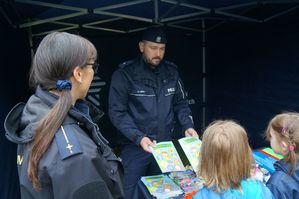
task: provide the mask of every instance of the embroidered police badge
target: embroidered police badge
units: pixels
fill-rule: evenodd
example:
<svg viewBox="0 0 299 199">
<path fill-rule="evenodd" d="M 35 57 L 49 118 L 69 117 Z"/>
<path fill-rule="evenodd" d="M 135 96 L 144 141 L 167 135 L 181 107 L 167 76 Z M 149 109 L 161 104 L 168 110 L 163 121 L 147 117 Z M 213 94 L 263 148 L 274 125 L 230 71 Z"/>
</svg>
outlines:
<svg viewBox="0 0 299 199">
<path fill-rule="evenodd" d="M 162 38 L 160 37 L 162 36 L 157 36 L 156 38 L 156 42 L 159 43 L 160 43 Z"/>
</svg>

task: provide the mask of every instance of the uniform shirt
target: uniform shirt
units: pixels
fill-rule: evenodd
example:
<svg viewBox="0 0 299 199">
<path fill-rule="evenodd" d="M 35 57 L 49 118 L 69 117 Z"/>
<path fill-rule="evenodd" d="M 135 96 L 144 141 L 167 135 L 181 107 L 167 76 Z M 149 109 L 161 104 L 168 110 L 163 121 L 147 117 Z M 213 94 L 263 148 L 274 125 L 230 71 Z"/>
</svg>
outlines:
<svg viewBox="0 0 299 199">
<path fill-rule="evenodd" d="M 182 130 L 193 127 L 193 123 L 184 88 L 178 74 L 177 68 L 173 63 L 166 61 L 162 61 L 155 69 L 151 69 L 145 62 L 141 56 L 138 58 L 121 64 L 117 70 L 113 74 L 110 87 L 109 98 L 109 116 L 114 126 L 127 138 L 122 141 L 129 142 L 139 145 L 141 139 L 145 136 L 158 141 L 169 140 L 173 131 L 175 115 L 182 126 Z"/>
</svg>

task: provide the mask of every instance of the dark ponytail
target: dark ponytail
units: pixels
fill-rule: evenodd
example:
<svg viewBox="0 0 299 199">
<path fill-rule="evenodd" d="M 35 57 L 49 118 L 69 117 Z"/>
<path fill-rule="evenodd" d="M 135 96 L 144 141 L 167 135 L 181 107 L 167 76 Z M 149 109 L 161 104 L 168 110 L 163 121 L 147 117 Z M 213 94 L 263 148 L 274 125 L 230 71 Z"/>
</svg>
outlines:
<svg viewBox="0 0 299 199">
<path fill-rule="evenodd" d="M 97 51 L 91 42 L 80 36 L 62 32 L 55 32 L 48 35 L 41 41 L 34 57 L 30 73 L 30 84 L 34 87 L 40 86 L 43 90 L 52 91 L 57 91 L 57 82 L 60 80 L 67 81 L 72 77 L 74 68 L 78 66 L 83 67 L 87 64 L 89 59 L 97 59 Z M 35 132 L 35 135 L 32 144 L 32 148 L 29 157 L 29 163 L 27 172 L 29 179 L 32 183 L 35 190 L 39 190 L 42 188 L 38 177 L 39 163 L 54 139 L 55 134 L 62 124 L 72 105 L 73 101 L 71 94 L 71 87 L 66 89 L 59 89 L 59 98 L 57 102 L 47 114 L 40 121 Z"/>
<path fill-rule="evenodd" d="M 63 90 L 57 102 L 50 112 L 41 120 L 36 130 L 36 132 L 32 147 L 31 153 L 29 157 L 28 176 L 32 183 L 35 190 L 40 190 L 40 184 L 38 176 L 38 165 L 40 160 L 45 152 L 46 152 L 54 137 L 56 132 L 60 127 L 64 119 L 72 105 L 72 98 L 70 94 L 70 90 Z"/>
</svg>

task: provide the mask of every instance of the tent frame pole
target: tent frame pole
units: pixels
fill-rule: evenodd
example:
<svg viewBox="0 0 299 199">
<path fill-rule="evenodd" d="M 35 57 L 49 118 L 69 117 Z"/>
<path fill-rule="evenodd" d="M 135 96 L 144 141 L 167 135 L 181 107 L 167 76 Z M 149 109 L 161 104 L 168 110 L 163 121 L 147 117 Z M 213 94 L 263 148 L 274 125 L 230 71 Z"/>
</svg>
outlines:
<svg viewBox="0 0 299 199">
<path fill-rule="evenodd" d="M 202 128 L 204 129 L 206 125 L 206 32 L 205 21 L 206 20 L 202 19 L 202 24 L 201 22 L 202 28 L 201 26 L 202 32 Z"/>
</svg>

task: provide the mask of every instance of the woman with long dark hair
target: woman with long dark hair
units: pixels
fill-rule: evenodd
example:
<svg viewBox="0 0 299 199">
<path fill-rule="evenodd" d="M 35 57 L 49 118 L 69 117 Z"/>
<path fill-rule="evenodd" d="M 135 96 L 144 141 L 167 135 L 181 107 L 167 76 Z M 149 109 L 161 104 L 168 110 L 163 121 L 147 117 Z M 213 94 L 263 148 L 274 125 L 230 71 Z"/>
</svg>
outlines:
<svg viewBox="0 0 299 199">
<path fill-rule="evenodd" d="M 17 160 L 21 193 L 22 198 L 82 198 L 86 199 L 105 198 L 123 198 L 122 176 L 119 159 L 113 154 L 106 141 L 101 134 L 95 120 L 99 115 L 98 110 L 84 100 L 97 68 L 97 51 L 91 42 L 80 36 L 63 32 L 55 32 L 46 36 L 39 45 L 35 54 L 30 72 L 30 83 L 36 90 L 26 104 L 20 103 L 13 108 L 8 115 L 4 124 L 7 138 L 18 145 Z"/>
</svg>

